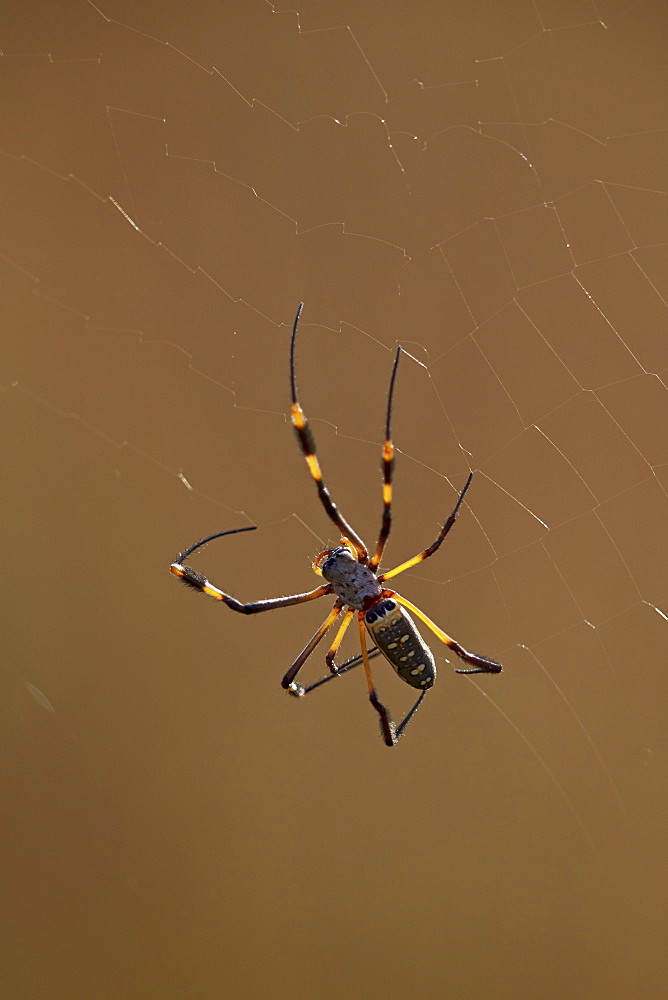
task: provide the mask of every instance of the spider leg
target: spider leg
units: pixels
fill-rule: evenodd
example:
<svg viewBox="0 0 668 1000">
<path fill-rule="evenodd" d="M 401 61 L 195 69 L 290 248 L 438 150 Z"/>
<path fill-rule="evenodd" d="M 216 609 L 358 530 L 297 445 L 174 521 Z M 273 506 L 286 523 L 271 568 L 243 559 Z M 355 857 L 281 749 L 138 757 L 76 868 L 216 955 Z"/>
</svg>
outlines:
<svg viewBox="0 0 668 1000">
<path fill-rule="evenodd" d="M 401 573 L 433 555 L 437 550 L 454 524 L 460 508 L 473 477 L 473 472 L 471 472 L 451 514 L 446 521 L 439 534 L 432 544 L 417 555 L 389 571 L 378 576 L 379 582 L 387 580 Z"/>
<path fill-rule="evenodd" d="M 362 656 L 365 670 L 370 702 L 379 715 L 380 719 L 381 734 L 387 746 L 393 747 L 397 743 L 396 731 L 388 710 L 379 700 L 372 677 L 369 659 L 366 649 L 366 629 L 361 611 L 359 617 L 359 627 Z"/>
<path fill-rule="evenodd" d="M 343 603 L 338 599 L 327 618 L 317 630 L 288 670 L 282 679 L 281 683 L 283 688 L 290 689 L 297 674 L 309 656 L 320 642 L 343 609 Z"/>
<path fill-rule="evenodd" d="M 319 498 L 329 518 L 352 544 L 360 562 L 367 563 L 368 553 L 363 541 L 341 515 L 328 490 L 324 483 L 316 453 L 315 441 L 307 419 L 298 401 L 295 368 L 295 347 L 298 325 L 303 306 L 300 302 L 294 323 L 291 342 L 290 363 L 291 392 L 292 396 L 291 417 L 300 446 L 305 457 L 311 475 L 316 485 Z"/>
<path fill-rule="evenodd" d="M 457 642 L 445 633 L 418 608 L 394 591 L 393 595 L 396 600 L 414 614 L 444 643 L 466 662 L 472 665 L 472 669 L 456 669 L 456 673 L 465 674 L 490 673 L 500 673 L 503 667 L 500 663 L 489 658 L 474 654 L 466 650 Z"/>
<path fill-rule="evenodd" d="M 379 715 L 380 719 L 381 734 L 387 746 L 391 747 L 397 744 L 406 727 L 426 695 L 426 690 L 422 691 L 416 702 L 398 728 L 393 723 L 388 709 L 380 702 L 373 681 L 365 639 L 366 635 L 366 629 L 363 612 L 359 612 L 360 641 L 368 688 L 370 702 Z"/>
<path fill-rule="evenodd" d="M 252 530 L 257 530 L 257 526 L 251 525 L 235 529 L 228 529 L 224 531 L 215 533 L 199 541 L 192 545 L 179 555 L 175 563 L 182 564 L 185 559 L 200 547 L 217 538 L 231 534 L 240 533 Z"/>
<path fill-rule="evenodd" d="M 386 543 L 390 533 L 392 522 L 392 486 L 394 462 L 394 450 L 391 433 L 391 423 L 394 389 L 399 361 L 402 349 L 398 347 L 392 371 L 388 396 L 385 436 L 382 458 L 383 477 L 383 512 L 380 532 L 375 552 L 369 564 L 369 568 L 374 571 L 380 563 Z"/>
<path fill-rule="evenodd" d="M 188 586 L 223 602 L 234 611 L 245 614 L 251 614 L 289 606 L 316 599 L 332 592 L 331 585 L 323 585 L 309 592 L 247 603 L 243 603 L 222 591 L 201 574 L 189 566 L 183 564 L 183 560 L 205 543 L 221 536 L 255 529 L 255 525 L 243 528 L 232 529 L 212 535 L 196 543 L 184 551 L 170 567 L 170 571 Z"/>
<path fill-rule="evenodd" d="M 289 693 L 296 697 L 302 697 L 326 683 L 335 679 L 359 666 L 363 662 L 363 658 L 361 654 L 357 655 L 344 662 L 334 673 L 328 673 L 323 677 L 307 686 L 294 682 L 289 689 Z M 374 657 L 380 655 L 380 650 L 375 646 L 366 650 L 370 660 Z"/>
<path fill-rule="evenodd" d="M 396 730 L 396 740 L 399 740 L 408 724 L 416 712 L 428 692 L 425 688 L 421 693 L 416 702 Z"/>
<path fill-rule="evenodd" d="M 351 622 L 352 618 L 354 612 L 352 608 L 349 608 L 330 648 L 325 658 L 331 673 L 336 674 L 338 670 L 334 662 L 334 658 L 344 636 Z"/>
<path fill-rule="evenodd" d="M 364 651 L 368 660 L 380 655 L 381 651 L 376 646 L 366 649 L 361 653 L 344 662 L 334 673 L 330 673 L 318 680 L 305 687 L 298 682 L 294 682 L 289 689 L 289 693 L 296 697 L 302 697 L 325 684 L 351 671 L 364 662 Z M 427 693 L 427 690 L 421 692 L 417 701 L 407 714 L 401 724 L 397 727 L 394 742 L 389 743 L 390 747 L 395 745 Z M 383 737 L 387 743 L 385 728 L 382 723 L 383 717 L 381 713 L 381 726 Z M 387 719 L 390 713 L 381 705 Z M 375 707 L 381 704 L 376 697 Z M 393 727 L 390 719 L 390 733 Z"/>
</svg>

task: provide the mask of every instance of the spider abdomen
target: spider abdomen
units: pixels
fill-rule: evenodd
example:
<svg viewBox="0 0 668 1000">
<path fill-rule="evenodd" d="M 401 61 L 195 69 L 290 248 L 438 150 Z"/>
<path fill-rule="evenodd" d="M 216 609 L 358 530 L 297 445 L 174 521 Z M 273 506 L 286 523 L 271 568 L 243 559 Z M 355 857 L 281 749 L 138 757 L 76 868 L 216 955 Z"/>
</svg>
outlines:
<svg viewBox="0 0 668 1000">
<path fill-rule="evenodd" d="M 364 617 L 366 626 L 377 647 L 390 663 L 401 678 L 412 687 L 424 690 L 433 686 L 436 676 L 435 662 L 431 651 L 422 638 L 413 621 L 406 611 L 393 598 L 385 598 L 366 612 Z"/>
</svg>

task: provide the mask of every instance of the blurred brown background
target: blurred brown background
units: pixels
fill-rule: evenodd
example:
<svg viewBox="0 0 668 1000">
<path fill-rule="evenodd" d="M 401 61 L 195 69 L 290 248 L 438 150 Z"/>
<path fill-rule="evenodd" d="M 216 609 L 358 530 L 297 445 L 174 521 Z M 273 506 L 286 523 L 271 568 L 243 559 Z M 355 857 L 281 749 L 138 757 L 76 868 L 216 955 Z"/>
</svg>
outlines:
<svg viewBox="0 0 668 1000">
<path fill-rule="evenodd" d="M 666 122 L 666 6 L 659 0 L 458 0 L 445 4 L 308 2 L 296 11 L 265 3 L 6 4 L 2 18 L 2 287 L 3 759 L 4 997 L 36 1000 L 275 998 L 659 998 L 665 896 L 667 551 Z M 260 530 L 211 543 L 192 563 L 244 601 L 312 588 L 311 559 L 337 536 L 317 501 L 287 419 L 289 327 L 304 299 L 297 374 L 328 482 L 345 514 L 372 544 L 380 522 L 380 443 L 389 372 L 397 343 L 407 348 L 395 394 L 396 520 L 385 564 L 400 563 L 433 539 L 471 468 L 478 470 L 463 515 L 438 556 L 396 581 L 400 590 L 468 648 L 503 660 L 501 677 L 459 678 L 434 638 L 440 680 L 396 750 L 382 746 L 360 671 L 297 703 L 280 690 L 279 679 L 330 607 L 327 601 L 246 619 L 180 588 L 167 569 L 179 550 L 212 531 L 256 523 Z M 398 719 L 412 698 L 382 662 L 375 679 Z M 303 669 L 305 680 L 325 672 L 320 655 Z"/>
</svg>

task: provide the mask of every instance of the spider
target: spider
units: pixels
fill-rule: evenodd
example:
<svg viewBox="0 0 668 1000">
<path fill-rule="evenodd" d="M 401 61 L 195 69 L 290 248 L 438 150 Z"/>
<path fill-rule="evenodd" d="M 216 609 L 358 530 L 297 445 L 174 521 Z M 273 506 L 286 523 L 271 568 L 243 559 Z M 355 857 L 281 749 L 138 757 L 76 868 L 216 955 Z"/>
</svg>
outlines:
<svg viewBox="0 0 668 1000">
<path fill-rule="evenodd" d="M 455 671 L 460 674 L 499 673 L 503 667 L 497 661 L 469 652 L 444 632 L 419 609 L 395 591 L 384 586 L 387 581 L 432 556 L 438 549 L 454 524 L 473 477 L 470 473 L 453 510 L 434 541 L 416 555 L 387 572 L 378 571 L 392 525 L 392 490 L 394 459 L 391 424 L 394 389 L 402 348 L 397 349 L 390 380 L 382 461 L 383 479 L 383 508 L 381 526 L 375 551 L 371 556 L 362 539 L 346 521 L 333 501 L 323 479 L 308 421 L 298 401 L 295 370 L 295 345 L 303 303 L 299 304 L 293 326 L 290 351 L 291 418 L 299 443 L 326 514 L 341 532 L 340 545 L 320 553 L 311 568 L 327 582 L 310 592 L 243 603 L 218 588 L 197 571 L 184 564 L 184 560 L 205 543 L 225 535 L 255 529 L 251 526 L 217 533 L 194 544 L 179 556 L 170 569 L 183 583 L 224 603 L 231 609 L 242 614 L 253 614 L 303 603 L 333 594 L 336 598 L 330 613 L 299 654 L 282 679 L 282 687 L 297 698 L 363 662 L 365 671 L 369 700 L 379 716 L 382 737 L 387 746 L 395 746 L 435 680 L 436 669 L 433 655 L 407 611 L 412 612 L 446 645 L 471 667 Z M 386 658 L 403 681 L 421 693 L 399 726 L 395 726 L 388 710 L 378 698 L 371 671 L 370 659 L 379 653 Z M 342 614 L 341 622 L 325 658 L 330 673 L 306 688 L 295 680 L 307 659 Z M 335 657 L 345 633 L 356 614 L 362 654 L 337 667 Z M 365 632 L 370 634 L 375 646 L 367 650 Z"/>
</svg>

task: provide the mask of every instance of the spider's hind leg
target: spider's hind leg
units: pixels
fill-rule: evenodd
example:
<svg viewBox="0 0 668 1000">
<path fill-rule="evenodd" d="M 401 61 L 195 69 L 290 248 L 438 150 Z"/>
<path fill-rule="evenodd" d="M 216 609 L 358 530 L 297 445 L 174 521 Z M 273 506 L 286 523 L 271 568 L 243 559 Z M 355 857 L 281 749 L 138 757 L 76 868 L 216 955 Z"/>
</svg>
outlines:
<svg viewBox="0 0 668 1000">
<path fill-rule="evenodd" d="M 367 649 L 365 644 L 361 653 L 351 658 L 323 677 L 308 685 L 304 685 L 293 679 L 286 687 L 287 692 L 294 697 L 301 698 L 318 688 L 351 671 L 364 662 L 367 675 L 367 683 L 370 676 L 369 661 L 382 653 L 376 646 Z M 369 690 L 369 699 L 374 708 L 378 712 L 382 738 L 387 746 L 395 746 L 401 737 L 425 697 L 427 690 L 423 690 L 415 703 L 398 726 L 393 723 L 389 710 L 383 704 L 378 697 L 372 680 Z M 341 625 L 340 634 L 349 623 L 350 619 L 347 615 L 345 620 Z M 329 652 L 326 662 L 330 663 Z M 362 629 L 360 633 L 364 637 Z"/>
<path fill-rule="evenodd" d="M 396 745 L 427 694 L 427 690 L 423 690 L 420 694 L 417 700 L 398 727 L 396 727 L 392 721 L 389 710 L 380 701 L 375 690 L 369 696 L 369 700 L 380 716 L 380 723 L 381 735 L 386 745 L 391 747 Z"/>
<path fill-rule="evenodd" d="M 397 741 L 401 736 L 412 718 L 421 704 L 427 693 L 427 690 L 423 690 L 420 694 L 416 702 L 407 714 L 399 726 L 396 731 L 396 737 Z"/>
<path fill-rule="evenodd" d="M 359 654 L 346 661 L 333 672 L 329 673 L 318 680 L 306 686 L 298 682 L 292 682 L 287 689 L 288 693 L 296 697 L 300 698 L 314 690 L 352 670 L 363 662 L 362 654 Z M 370 659 L 378 655 L 380 651 L 375 647 L 366 650 Z"/>
<path fill-rule="evenodd" d="M 389 710 L 379 699 L 372 676 L 365 640 L 365 628 L 364 613 L 359 611 L 359 619 L 360 639 L 370 701 L 379 716 L 380 725 L 382 738 L 387 746 L 391 747 L 396 745 L 404 732 L 407 726 L 425 697 L 428 689 L 422 690 L 416 702 L 397 728 L 393 722 Z"/>
</svg>

